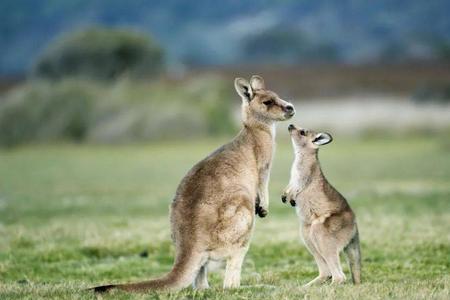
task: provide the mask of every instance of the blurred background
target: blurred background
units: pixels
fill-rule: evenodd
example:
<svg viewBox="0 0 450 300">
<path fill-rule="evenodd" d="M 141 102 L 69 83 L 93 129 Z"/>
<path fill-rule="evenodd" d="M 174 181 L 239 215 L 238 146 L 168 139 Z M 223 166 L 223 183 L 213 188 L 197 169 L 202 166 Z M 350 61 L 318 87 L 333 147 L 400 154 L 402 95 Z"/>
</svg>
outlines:
<svg viewBox="0 0 450 300">
<path fill-rule="evenodd" d="M 0 146 L 9 147 L 31 142 L 66 141 L 104 143 L 120 143 L 211 136 L 230 135 L 239 127 L 239 100 L 233 90 L 233 78 L 261 74 L 270 88 L 297 105 L 296 121 L 307 127 L 321 128 L 353 136 L 447 131 L 450 125 L 450 3 L 444 0 L 356 1 L 233 1 L 221 1 L 220 5 L 210 1 L 140 1 L 81 0 L 61 1 L 3 0 L 0 5 Z"/>
<path fill-rule="evenodd" d="M 235 135 L 240 127 L 240 101 L 233 87 L 234 77 L 264 76 L 268 88 L 295 104 L 297 112 L 292 122 L 307 128 L 330 132 L 335 140 L 320 151 L 321 164 L 331 183 L 348 199 L 357 216 L 361 236 L 365 285 L 339 288 L 329 286 L 307 291 L 310 299 L 430 299 L 447 299 L 450 289 L 450 201 L 450 0 L 360 0 L 263 0 L 259 1 L 107 0 L 1 0 L 0 5 L 0 299 L 91 299 L 92 295 L 78 291 L 94 285 L 154 277 L 170 269 L 174 255 L 169 229 L 168 206 L 182 177 L 197 162 Z M 288 181 L 293 154 L 287 131 L 288 121 L 278 124 L 277 148 L 270 181 L 270 217 L 256 220 L 255 235 L 244 265 L 242 281 L 247 288 L 234 291 L 221 291 L 222 273 L 211 273 L 212 291 L 201 293 L 188 290 L 174 296 L 180 298 L 238 299 L 283 299 L 307 297 L 298 286 L 312 279 L 317 271 L 312 258 L 298 240 L 298 220 L 293 210 L 278 200 Z M 174 299 L 172 295 L 160 299 Z"/>
</svg>

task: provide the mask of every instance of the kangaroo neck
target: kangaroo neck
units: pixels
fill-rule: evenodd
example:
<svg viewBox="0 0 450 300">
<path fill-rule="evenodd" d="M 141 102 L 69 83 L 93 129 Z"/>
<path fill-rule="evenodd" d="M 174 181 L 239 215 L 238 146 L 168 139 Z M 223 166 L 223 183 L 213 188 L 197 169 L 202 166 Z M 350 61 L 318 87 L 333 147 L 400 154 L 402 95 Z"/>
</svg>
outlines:
<svg viewBox="0 0 450 300">
<path fill-rule="evenodd" d="M 323 176 L 322 172 L 318 158 L 318 154 L 317 151 L 312 152 L 306 151 L 297 151 L 295 154 L 295 158 L 294 163 L 292 167 L 292 172 L 298 176 L 294 176 L 300 181 L 300 185 L 304 188 L 316 179 L 324 177 Z"/>
<path fill-rule="evenodd" d="M 255 159 L 259 167 L 270 166 L 272 159 L 275 146 L 275 126 L 274 122 L 267 123 L 263 122 L 248 122 L 244 121 L 242 130 L 240 134 L 242 141 L 248 145 L 253 151 Z"/>
</svg>

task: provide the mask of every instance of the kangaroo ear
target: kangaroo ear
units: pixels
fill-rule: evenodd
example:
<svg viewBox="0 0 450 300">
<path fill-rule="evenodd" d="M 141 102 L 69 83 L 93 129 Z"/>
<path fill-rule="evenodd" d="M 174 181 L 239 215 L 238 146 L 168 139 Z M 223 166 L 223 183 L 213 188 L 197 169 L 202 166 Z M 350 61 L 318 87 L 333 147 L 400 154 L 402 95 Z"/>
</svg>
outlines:
<svg viewBox="0 0 450 300">
<path fill-rule="evenodd" d="M 242 78 L 236 78 L 234 84 L 237 92 L 241 97 L 241 98 L 246 100 L 247 101 L 251 101 L 251 100 L 253 97 L 253 91 L 251 86 L 248 81 Z"/>
<path fill-rule="evenodd" d="M 333 139 L 331 135 L 327 133 L 320 133 L 318 134 L 317 134 L 312 142 L 316 145 L 321 146 L 321 145 L 325 145 L 333 141 Z"/>
<path fill-rule="evenodd" d="M 261 76 L 255 75 L 253 75 L 250 80 L 250 83 L 253 90 L 256 90 L 265 89 L 265 84 L 264 80 Z"/>
</svg>

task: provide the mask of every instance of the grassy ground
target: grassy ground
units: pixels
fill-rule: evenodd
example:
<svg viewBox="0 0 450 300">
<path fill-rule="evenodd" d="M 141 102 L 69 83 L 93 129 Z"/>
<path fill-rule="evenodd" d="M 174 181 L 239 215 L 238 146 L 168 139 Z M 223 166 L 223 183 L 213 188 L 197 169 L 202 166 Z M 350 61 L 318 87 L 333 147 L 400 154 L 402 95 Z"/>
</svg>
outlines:
<svg viewBox="0 0 450 300">
<path fill-rule="evenodd" d="M 82 289 L 98 284 L 140 280 L 158 276 L 170 269 L 173 253 L 168 226 L 168 207 L 178 182 L 192 165 L 224 141 L 213 140 L 157 144 L 142 146 L 77 146 L 71 145 L 33 146 L 0 152 L 0 299 L 72 298 L 77 299 L 94 299 L 94 295 Z M 189 289 L 176 293 L 133 295 L 117 292 L 106 298 L 195 299 L 282 299 L 295 298 L 318 299 L 328 298 L 377 299 L 395 298 L 416 299 L 432 298 L 448 299 L 450 287 L 450 141 L 442 137 L 432 137 L 347 140 L 336 137 L 335 142 L 323 148 L 321 154 L 323 167 L 330 180 L 349 200 L 357 215 L 362 243 L 364 284 L 357 286 L 347 284 L 337 287 L 328 285 L 302 290 L 301 286 L 317 274 L 312 257 L 299 241 L 297 220 L 294 211 L 280 202 L 279 196 L 288 179 L 292 153 L 287 137 L 280 136 L 270 187 L 271 209 L 267 219 L 258 219 L 252 243 L 243 267 L 242 288 L 225 291 L 221 290 L 223 267 L 210 274 L 211 289 L 202 293 Z"/>
</svg>

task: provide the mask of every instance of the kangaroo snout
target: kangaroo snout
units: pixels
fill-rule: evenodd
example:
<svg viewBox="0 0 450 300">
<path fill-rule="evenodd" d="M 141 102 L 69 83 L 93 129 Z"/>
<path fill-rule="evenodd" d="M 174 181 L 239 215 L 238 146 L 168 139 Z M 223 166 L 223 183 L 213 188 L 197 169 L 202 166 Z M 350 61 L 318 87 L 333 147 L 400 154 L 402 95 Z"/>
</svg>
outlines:
<svg viewBox="0 0 450 300">
<path fill-rule="evenodd" d="M 294 107 L 292 105 L 288 105 L 285 107 L 285 111 L 289 113 L 295 113 Z"/>
<path fill-rule="evenodd" d="M 295 110 L 293 105 L 289 104 L 287 105 L 283 108 L 283 109 L 285 113 L 287 118 L 290 118 L 295 115 Z"/>
</svg>

